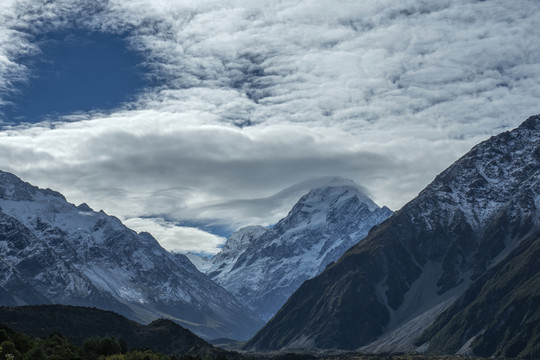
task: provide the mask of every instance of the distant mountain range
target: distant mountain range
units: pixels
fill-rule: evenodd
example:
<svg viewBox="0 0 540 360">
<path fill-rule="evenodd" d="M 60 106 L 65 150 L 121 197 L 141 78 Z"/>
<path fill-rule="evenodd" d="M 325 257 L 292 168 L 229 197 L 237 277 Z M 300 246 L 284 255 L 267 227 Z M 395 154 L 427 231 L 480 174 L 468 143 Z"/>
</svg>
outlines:
<svg viewBox="0 0 540 360">
<path fill-rule="evenodd" d="M 303 282 L 319 274 L 332 262 L 338 259 L 345 251 L 365 237 L 370 229 L 391 215 L 392 211 L 385 207 L 381 208 L 365 195 L 358 185 L 349 180 L 334 177 L 321 186 L 310 191 L 299 200 L 286 217 L 270 228 L 259 226 L 251 226 L 239 230 L 230 237 L 221 252 L 204 264 L 199 263 L 200 268 L 213 280 L 235 295 L 237 299 L 246 305 L 264 320 L 269 320 Z"/>
<path fill-rule="evenodd" d="M 60 304 L 96 307 L 117 312 L 131 319 L 146 323 L 161 317 L 173 320 L 206 338 L 227 338 L 246 340 L 265 324 L 259 318 L 269 320 L 303 281 L 316 275 L 364 237 L 371 227 L 393 214 L 387 207 L 380 208 L 364 194 L 360 188 L 350 180 L 334 178 L 303 196 L 286 217 L 271 228 L 256 226 L 241 229 L 230 237 L 222 252 L 205 264 L 208 277 L 198 271 L 185 255 L 168 253 L 149 233 L 137 233 L 127 228 L 117 219 L 102 212 L 95 212 L 85 204 L 75 206 L 67 202 L 61 194 L 49 189 L 39 189 L 6 172 L 0 172 L 0 249 L 0 305 Z"/>
<path fill-rule="evenodd" d="M 248 342 L 246 349 L 267 350 L 300 347 L 334 349 L 362 349 L 368 351 L 426 351 L 440 353 L 473 353 L 492 356 L 540 357 L 539 285 L 540 265 L 538 254 L 540 222 L 540 116 L 533 116 L 516 129 L 496 136 L 478 145 L 442 173 L 415 198 L 387 220 L 372 230 L 365 239 L 353 247 L 318 276 L 305 282 L 258 334 Z"/>
<path fill-rule="evenodd" d="M 168 253 L 149 233 L 137 233 L 127 228 L 117 219 L 102 212 L 95 212 L 84 203 L 77 207 L 67 202 L 62 195 L 49 189 L 43 190 L 24 182 L 12 174 L 0 172 L 0 305 L 57 304 L 91 306 L 117 312 L 129 318 L 145 323 L 163 317 L 176 321 L 200 335 L 209 338 L 227 337 L 238 339 L 248 339 L 263 323 L 229 293 L 197 270 L 184 255 Z"/>
</svg>

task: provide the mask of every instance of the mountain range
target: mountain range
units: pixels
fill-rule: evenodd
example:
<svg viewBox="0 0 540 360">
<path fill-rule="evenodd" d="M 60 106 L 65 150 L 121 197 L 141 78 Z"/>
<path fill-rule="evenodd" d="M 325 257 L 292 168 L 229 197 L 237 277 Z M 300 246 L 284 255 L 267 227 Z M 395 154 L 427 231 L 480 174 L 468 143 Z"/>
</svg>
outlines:
<svg viewBox="0 0 540 360">
<path fill-rule="evenodd" d="M 8 173 L 0 171 L 0 305 L 58 304 L 95 307 L 114 311 L 149 326 L 136 331 L 158 328 L 173 332 L 181 331 L 166 321 L 151 322 L 160 317 L 172 320 L 207 338 L 247 339 L 259 330 L 245 345 L 245 350 L 281 350 L 295 348 L 356 350 L 367 352 L 417 352 L 527 358 L 540 358 L 540 116 L 532 116 L 518 127 L 480 143 L 435 178 L 420 194 L 395 213 L 376 205 L 361 188 L 348 180 L 336 179 L 305 194 L 284 219 L 270 227 L 252 226 L 241 229 L 231 236 L 220 253 L 210 260 L 195 259 L 203 275 L 184 255 L 171 253 L 162 248 L 150 234 L 133 232 L 115 218 L 84 204 L 75 206 L 54 190 L 37 188 Z M 69 313 L 80 308 L 60 307 L 52 311 Z"/>
<path fill-rule="evenodd" d="M 365 237 L 370 229 L 391 215 L 392 211 L 385 207 L 381 208 L 365 195 L 362 189 L 349 179 L 333 178 L 311 190 L 298 201 L 287 215 L 272 227 L 250 226 L 239 230 L 230 237 L 222 250 L 207 263 L 199 266 L 212 280 L 221 285 L 264 320 L 269 320 L 303 282 L 319 274 L 332 262 L 338 259 L 345 251 Z"/>
<path fill-rule="evenodd" d="M 227 337 L 238 339 L 248 339 L 264 323 L 225 290 L 196 269 L 184 255 L 168 253 L 149 233 L 137 233 L 125 227 L 118 219 L 101 212 L 94 211 L 85 204 L 76 206 L 67 202 L 62 195 L 49 189 L 41 189 L 24 182 L 12 174 L 0 171 L 0 305 L 59 304 L 96 307 L 117 312 L 131 319 L 144 323 L 160 318 L 169 318 L 207 338 Z"/>
<path fill-rule="evenodd" d="M 0 264 L 0 305 L 58 304 L 95 307 L 114 311 L 136 321 L 147 323 L 161 317 L 171 319 L 206 338 L 230 338 L 244 341 L 256 332 L 272 316 L 304 281 L 316 275 L 366 235 L 369 229 L 393 213 L 387 208 L 380 208 L 364 194 L 361 188 L 348 179 L 331 178 L 301 198 L 288 215 L 272 227 L 251 226 L 241 229 L 231 236 L 221 252 L 205 264 L 207 276 L 198 271 L 185 255 L 167 252 L 149 233 L 136 233 L 126 227 L 116 218 L 93 210 L 86 204 L 76 206 L 67 202 L 63 195 L 50 189 L 40 189 L 6 172 L 0 172 L 0 247 L 3 251 Z"/>
<path fill-rule="evenodd" d="M 532 116 L 517 128 L 493 137 L 478 145 L 443 172 L 416 197 L 384 222 L 372 229 L 365 239 L 350 249 L 337 261 L 316 277 L 303 283 L 273 318 L 247 343 L 246 348 L 256 350 L 269 350 L 300 347 L 332 349 L 361 349 L 367 351 L 421 351 L 451 353 L 476 353 L 488 356 L 500 354 L 505 356 L 540 357 L 538 335 L 540 331 L 538 285 L 540 265 L 538 261 L 538 233 L 540 229 L 540 116 Z"/>
</svg>

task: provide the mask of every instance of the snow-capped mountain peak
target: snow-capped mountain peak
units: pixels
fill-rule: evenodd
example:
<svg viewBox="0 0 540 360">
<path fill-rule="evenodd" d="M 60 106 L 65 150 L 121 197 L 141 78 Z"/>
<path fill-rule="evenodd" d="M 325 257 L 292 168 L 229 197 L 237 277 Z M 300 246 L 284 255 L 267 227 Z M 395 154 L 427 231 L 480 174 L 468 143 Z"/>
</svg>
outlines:
<svg viewBox="0 0 540 360">
<path fill-rule="evenodd" d="M 39 198 L 52 197 L 61 199 L 65 201 L 65 197 L 61 194 L 50 189 L 40 189 L 26 182 L 21 181 L 20 179 L 11 173 L 0 171 L 0 199 L 15 201 L 30 201 Z"/>
<path fill-rule="evenodd" d="M 360 187 L 356 186 L 353 182 L 349 180 L 350 184 L 343 185 L 342 183 L 317 188 L 310 191 L 297 202 L 287 216 L 275 225 L 275 229 L 299 227 L 308 227 L 325 226 L 327 222 L 327 216 L 333 212 L 338 212 L 354 203 L 354 206 L 364 208 L 370 212 L 376 211 L 379 207 L 361 191 Z"/>
<path fill-rule="evenodd" d="M 302 197 L 287 215 L 271 228 L 252 226 L 241 229 L 231 236 L 221 252 L 211 259 L 212 264 L 206 272 L 212 279 L 223 286 L 264 319 L 269 319 L 302 282 L 316 275 L 353 245 L 362 239 L 373 226 L 378 224 L 393 213 L 387 208 L 380 208 L 364 194 L 363 189 L 350 180 L 339 178 L 329 178 Z"/>
<path fill-rule="evenodd" d="M 256 225 L 254 226 L 248 226 L 240 229 L 231 235 L 223 248 L 220 253 L 216 254 L 215 258 L 235 256 L 236 254 L 244 249 L 252 242 L 254 238 L 258 237 L 268 231 L 265 227 Z"/>
<path fill-rule="evenodd" d="M 55 303 L 74 305 L 93 306 L 115 311 L 138 321 L 147 322 L 159 317 L 165 317 L 175 320 L 201 335 L 216 337 L 248 338 L 262 323 L 253 314 L 225 290 L 198 271 L 184 255 L 168 253 L 149 233 L 137 233 L 125 227 L 120 220 L 101 211 L 96 213 L 86 203 L 76 206 L 67 202 L 61 194 L 47 189 L 43 190 L 22 181 L 12 174 L 0 172 L 0 275 L 0 304 L 9 305 Z"/>
</svg>

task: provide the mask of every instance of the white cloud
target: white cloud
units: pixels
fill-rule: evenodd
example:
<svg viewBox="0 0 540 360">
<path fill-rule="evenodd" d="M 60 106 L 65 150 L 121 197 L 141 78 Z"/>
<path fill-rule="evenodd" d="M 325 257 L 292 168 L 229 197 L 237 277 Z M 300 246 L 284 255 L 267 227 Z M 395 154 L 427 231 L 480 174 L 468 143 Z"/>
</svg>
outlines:
<svg viewBox="0 0 540 360">
<path fill-rule="evenodd" d="M 399 175 L 415 179 L 414 186 L 427 183 L 426 170 L 439 165 L 439 171 L 456 157 L 459 150 L 449 152 L 446 146 L 448 142 L 439 143 L 419 140 L 414 144 L 404 144 L 394 139 L 391 143 L 358 138 L 338 128 L 308 128 L 298 125 L 258 126 L 241 129 L 225 125 L 190 125 L 190 117 L 183 118 L 177 114 L 140 111 L 139 115 L 131 113 L 124 117 L 108 117 L 70 123 L 59 123 L 52 127 L 31 127 L 25 130 L 17 129 L 0 133 L 0 153 L 2 159 L 20 161 L 5 161 L 2 166 L 39 185 L 61 189 L 72 202 L 88 202 L 93 208 L 103 208 L 109 213 L 127 217 L 139 217 L 151 215 L 172 216 L 177 219 L 216 221 L 227 222 L 234 226 L 247 225 L 256 220 L 266 224 L 275 222 L 276 214 L 270 212 L 246 216 L 246 210 L 228 211 L 217 205 L 241 199 L 245 200 L 269 197 L 292 184 L 308 179 L 331 175 L 352 178 L 372 191 L 376 200 L 395 209 L 411 197 L 410 191 L 402 192 L 401 186 L 411 186 L 409 181 L 401 183 Z M 147 129 L 148 119 L 152 120 L 153 128 Z"/>
<path fill-rule="evenodd" d="M 13 9 L 15 2 L 14 0 L 5 0 L 0 5 L 0 12 L 1 16 L 0 27 L 0 107 L 6 104 L 4 97 L 15 90 L 14 84 L 27 79 L 28 73 L 26 67 L 16 62 L 16 57 L 32 52 L 33 47 L 25 38 L 23 33 L 15 29 L 10 28 L 10 21 L 14 16 Z"/>
<path fill-rule="evenodd" d="M 227 239 L 214 235 L 196 228 L 181 226 L 166 221 L 162 219 L 142 218 L 130 218 L 122 221 L 125 225 L 138 232 L 144 231 L 150 233 L 159 240 L 161 245 L 169 251 L 178 252 L 194 252 L 213 255 L 220 251 L 220 247 Z"/>
<path fill-rule="evenodd" d="M 125 219 L 150 216 L 172 221 L 145 220 L 158 237 L 175 232 L 170 223 L 186 221 L 203 224 L 227 224 L 232 228 L 253 223 L 270 224 L 285 213 L 292 198 L 272 196 L 293 184 L 322 176 L 345 176 L 366 187 L 377 202 L 397 209 L 413 197 L 439 173 L 477 142 L 516 125 L 539 110 L 540 84 L 540 29 L 537 25 L 540 9 L 538 1 L 424 1 L 420 0 L 392 1 L 204 1 L 113 0 L 106 2 L 45 1 L 11 1 L 0 6 L 0 61 L 0 95 L 16 89 L 17 81 L 24 81 L 30 72 L 16 61 L 21 55 L 40 52 L 28 34 L 37 29 L 69 28 L 73 18 L 89 29 L 116 33 L 127 32 L 131 46 L 144 55 L 152 77 L 160 79 L 160 85 L 146 90 L 133 102 L 108 114 L 78 114 L 60 119 L 58 123 L 6 129 L 0 133 L 0 167 L 37 184 L 59 190 L 74 202 L 84 202 Z M 211 252 L 219 238 L 208 236 L 203 250 Z"/>
</svg>

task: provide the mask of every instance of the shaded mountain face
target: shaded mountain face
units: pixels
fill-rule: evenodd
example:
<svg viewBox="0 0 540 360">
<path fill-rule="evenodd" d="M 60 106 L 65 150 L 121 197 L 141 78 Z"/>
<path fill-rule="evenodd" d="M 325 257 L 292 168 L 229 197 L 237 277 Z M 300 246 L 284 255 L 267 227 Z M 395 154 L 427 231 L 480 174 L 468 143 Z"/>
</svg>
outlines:
<svg viewBox="0 0 540 360">
<path fill-rule="evenodd" d="M 392 214 L 387 207 L 380 208 L 362 192 L 351 180 L 336 179 L 333 184 L 312 190 L 300 199 L 286 217 L 281 220 L 272 228 L 252 226 L 241 229 L 230 237 L 221 252 L 211 259 L 211 265 L 207 271 L 208 276 L 233 294 L 244 304 L 265 320 L 270 319 L 296 289 L 306 280 L 315 276 L 324 270 L 326 266 L 337 259 L 348 249 L 366 236 L 369 230 Z"/>
<path fill-rule="evenodd" d="M 508 256 L 479 279 L 449 308 L 415 341 L 418 346 L 427 346 L 430 353 L 445 354 L 453 353 L 466 354 L 473 354 L 484 357 L 532 359 L 540 358 L 540 291 L 540 230 L 531 234 Z"/>
<path fill-rule="evenodd" d="M 239 339 L 247 338 L 261 326 L 262 322 L 225 290 L 197 270 L 185 256 L 169 253 L 148 233 L 138 234 L 127 228 L 117 219 L 102 212 L 95 212 L 84 204 L 78 207 L 68 203 L 62 195 L 54 191 L 40 189 L 22 181 L 12 174 L 0 171 L 0 305 L 57 304 L 91 306 L 114 311 L 141 322 L 149 322 L 159 317 L 169 318 L 206 337 L 227 337 Z"/>
<path fill-rule="evenodd" d="M 370 351 L 387 351 L 414 350 L 414 342 L 442 311 L 454 302 L 474 281 L 479 279 L 492 267 L 504 259 L 528 236 L 539 228 L 540 130 L 540 117 L 534 116 L 525 121 L 520 127 L 510 132 L 505 132 L 478 145 L 441 174 L 413 200 L 386 221 L 372 230 L 366 238 L 347 252 L 334 264 L 317 277 L 304 283 L 261 331 L 249 341 L 246 347 L 253 349 L 277 349 L 291 347 L 308 347 L 354 349 L 361 347 Z"/>
<path fill-rule="evenodd" d="M 200 358 L 216 358 L 223 355 L 229 358 L 240 358 L 237 354 L 218 349 L 198 337 L 190 331 L 169 320 L 159 319 L 147 325 L 142 325 L 113 312 L 92 308 L 79 307 L 60 305 L 39 305 L 37 306 L 0 307 L 0 324 L 6 326 L 11 329 L 34 337 L 45 338 L 55 333 L 62 334 L 75 344 L 82 346 L 85 340 L 94 337 L 108 337 L 113 336 L 127 345 L 128 349 L 148 349 L 165 354 L 178 357 L 187 356 L 196 356 Z"/>
</svg>

